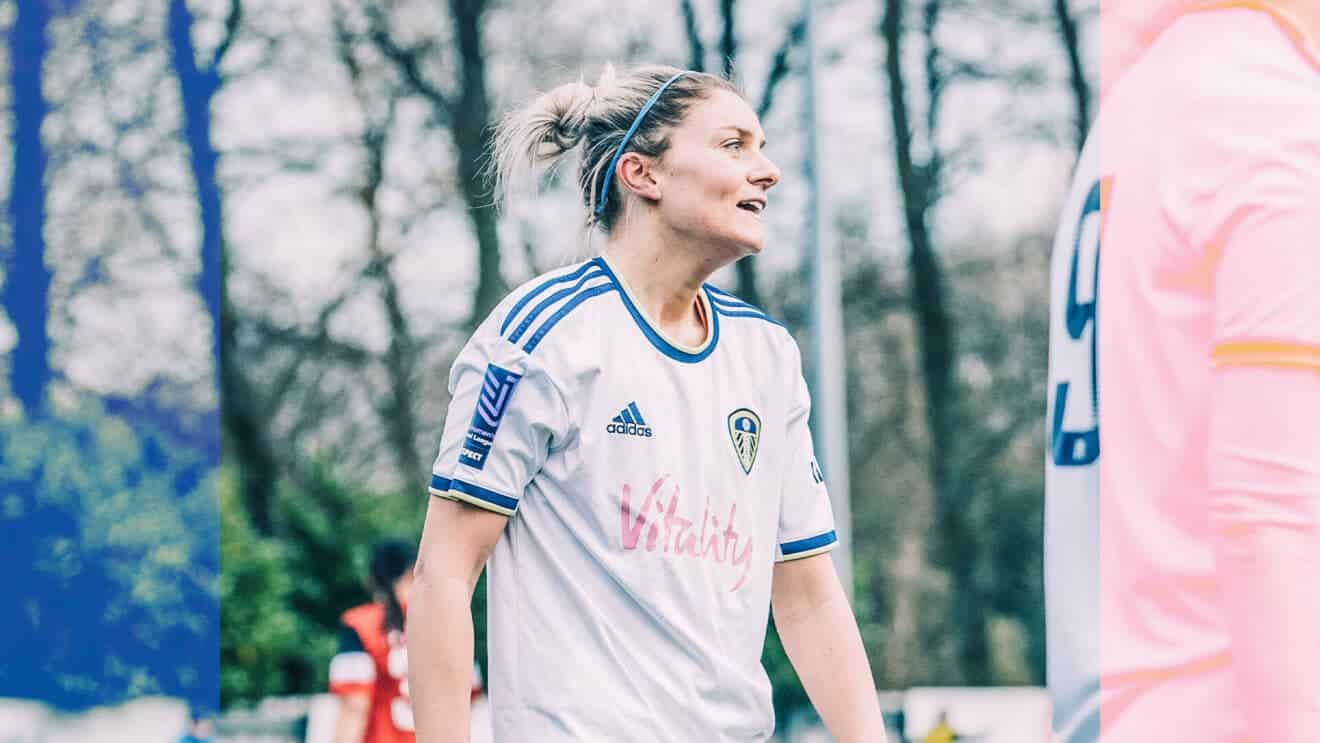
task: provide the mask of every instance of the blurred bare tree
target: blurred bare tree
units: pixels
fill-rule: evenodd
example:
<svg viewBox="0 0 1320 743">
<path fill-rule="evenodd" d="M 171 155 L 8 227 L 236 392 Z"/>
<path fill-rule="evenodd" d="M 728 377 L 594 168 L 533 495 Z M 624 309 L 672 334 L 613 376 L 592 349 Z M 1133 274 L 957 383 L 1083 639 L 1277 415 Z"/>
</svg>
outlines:
<svg viewBox="0 0 1320 743">
<path fill-rule="evenodd" d="M 395 276 L 397 253 L 383 246 L 380 200 L 385 173 L 385 159 L 391 130 L 396 122 L 397 92 L 388 85 L 377 86 L 384 92 L 374 98 L 369 89 L 375 81 L 366 77 L 355 48 L 356 38 L 348 26 L 347 10 L 337 6 L 334 22 L 337 53 L 348 74 L 362 119 L 361 147 L 363 154 L 363 171 L 356 195 L 367 218 L 367 258 L 362 275 L 378 286 L 379 298 L 387 320 L 388 346 L 383 359 L 388 386 L 379 409 L 396 462 L 405 482 L 415 483 L 419 493 L 425 470 L 418 450 L 420 429 L 415 396 L 419 362 L 415 338 L 401 300 L 400 288 Z"/>
<path fill-rule="evenodd" d="M 9 81 L 13 113 L 12 138 L 13 165 L 8 210 L 10 229 L 4 264 L 4 282 L 0 290 L 0 303 L 13 325 L 17 340 L 8 357 L 7 385 L 27 416 L 37 418 L 44 413 L 47 390 L 53 375 L 50 359 L 49 314 L 52 272 L 47 265 L 46 241 L 47 151 L 40 134 L 50 108 L 42 89 L 44 68 L 50 46 L 47 38 L 52 8 L 45 2 L 22 2 L 8 34 Z"/>
<path fill-rule="evenodd" d="M 1085 142 L 1091 124 L 1093 99 L 1092 87 L 1083 64 L 1078 13 L 1073 10 L 1069 0 L 1052 0 L 1052 9 L 1060 43 L 1068 65 L 1068 81 L 1075 108 L 1074 125 L 1076 150 L 1080 152 Z M 1099 8 L 1091 8 L 1093 12 Z"/>
<path fill-rule="evenodd" d="M 976 299 L 991 294 L 1004 252 L 981 268 L 961 257 L 953 275 L 933 230 L 941 202 L 979 167 L 989 148 L 1003 143 L 980 133 L 995 128 L 992 117 L 952 146 L 946 145 L 945 102 L 957 84 L 993 81 L 1017 91 L 1043 85 L 1042 60 L 1006 61 L 992 55 L 970 56 L 950 48 L 941 32 L 946 25 L 992 10 L 937 0 L 884 0 L 879 30 L 884 46 L 884 72 L 907 253 L 906 266 L 908 308 L 912 317 L 924 431 L 919 453 L 929 482 L 931 508 L 923 554 L 948 580 L 944 623 L 953 646 L 953 666 L 945 672 L 959 683 L 979 685 L 993 682 L 996 676 L 992 633 L 998 587 L 990 577 L 995 537 L 982 511 L 996 507 L 987 491 L 995 481 L 993 466 L 1040 416 L 1039 391 L 1021 388 L 1038 374 L 1010 363 L 1026 358 L 1043 368 L 1044 357 L 1038 344 L 1030 354 L 1011 358 L 1002 353 L 1016 346 L 1007 342 L 1005 327 L 1044 335 L 1043 319 L 1003 314 Z M 1047 136 L 1054 124 L 1019 116 L 1007 133 L 1010 139 Z M 1024 394 L 1033 396 L 1009 398 L 1019 403 L 993 414 L 988 405 L 999 393 Z M 981 401 L 974 400 L 977 372 L 982 369 L 993 392 Z M 1042 292 L 1028 308 L 1047 304 Z M 984 343 L 987 338 L 1000 339 L 998 347 Z"/>
<path fill-rule="evenodd" d="M 370 23 L 371 37 L 383 54 L 397 68 L 411 95 L 421 98 L 430 108 L 429 123 L 446 128 L 456 153 L 456 178 L 477 243 L 477 282 L 467 327 L 474 328 L 503 297 L 507 287 L 501 273 L 501 257 L 497 218 L 483 171 L 493 122 L 487 88 L 487 57 L 482 36 L 483 17 L 487 9 L 486 0 L 448 0 L 449 31 L 448 46 L 439 38 L 424 38 L 411 43 L 399 41 L 403 28 L 415 33 L 415 26 L 397 18 L 407 18 L 409 5 L 371 0 L 363 6 Z M 445 50 L 452 49 L 453 56 L 446 59 Z M 452 77 L 453 83 L 439 82 Z"/>
</svg>

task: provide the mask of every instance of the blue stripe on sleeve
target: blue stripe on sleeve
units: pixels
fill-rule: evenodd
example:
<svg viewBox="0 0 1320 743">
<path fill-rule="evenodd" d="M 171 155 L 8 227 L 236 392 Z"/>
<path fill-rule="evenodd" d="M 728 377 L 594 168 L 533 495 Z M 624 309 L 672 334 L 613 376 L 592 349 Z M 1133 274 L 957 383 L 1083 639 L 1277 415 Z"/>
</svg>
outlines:
<svg viewBox="0 0 1320 743">
<path fill-rule="evenodd" d="M 758 312 L 751 312 L 729 311 L 723 309 L 717 305 L 711 305 L 716 308 L 716 312 L 721 315 L 727 317 L 743 317 L 759 319 L 774 325 L 781 327 L 785 327 L 781 323 L 762 313 Z"/>
<path fill-rule="evenodd" d="M 439 492 L 445 492 L 449 490 L 451 486 L 451 481 L 449 479 L 433 473 L 430 484 L 430 489 Z"/>
<path fill-rule="evenodd" d="M 744 309 L 756 311 L 761 311 L 757 307 L 743 301 L 719 295 L 712 292 L 708 295 L 713 305 L 726 309 Z"/>
<path fill-rule="evenodd" d="M 553 327 L 581 303 L 586 300 L 604 293 L 617 290 L 617 286 L 612 282 L 585 289 L 580 292 L 547 319 L 533 334 L 523 347 L 524 351 L 529 355 Z"/>
<path fill-rule="evenodd" d="M 450 484 L 452 490 L 456 491 L 512 511 L 517 508 L 517 500 L 504 495 L 458 479 L 453 479 Z"/>
<path fill-rule="evenodd" d="M 536 305 L 508 337 L 509 341 L 516 344 L 538 317 L 552 305 L 580 291 L 589 281 L 599 278 L 606 278 L 606 274 L 602 270 L 583 275 L 570 287 L 554 293 Z"/>
<path fill-rule="evenodd" d="M 743 301 L 735 296 L 706 283 L 707 295 L 711 303 L 712 308 L 719 314 L 726 317 L 743 317 L 759 319 L 781 327 L 785 327 L 782 323 L 767 315 L 759 308 Z"/>
<path fill-rule="evenodd" d="M 781 551 L 785 557 L 802 552 L 820 548 L 837 542 L 837 536 L 836 531 L 832 530 L 826 533 L 812 537 L 782 544 Z"/>
<path fill-rule="evenodd" d="M 704 284 L 706 289 L 722 298 L 726 298 L 742 302 L 739 298 L 734 295 L 711 284 Z"/>
<path fill-rule="evenodd" d="M 575 281 L 595 265 L 593 261 L 588 261 L 571 273 L 547 280 L 530 291 L 518 301 L 505 318 L 500 329 L 500 335 L 504 335 L 512 322 L 525 306 L 537 296 L 551 287 L 557 284 Z"/>
</svg>

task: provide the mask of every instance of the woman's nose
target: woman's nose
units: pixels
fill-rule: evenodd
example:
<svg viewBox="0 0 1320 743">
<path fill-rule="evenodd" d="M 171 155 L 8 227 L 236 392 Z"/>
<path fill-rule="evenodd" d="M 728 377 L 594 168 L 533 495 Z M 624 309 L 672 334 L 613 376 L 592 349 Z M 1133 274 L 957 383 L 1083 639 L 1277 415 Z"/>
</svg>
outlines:
<svg viewBox="0 0 1320 743">
<path fill-rule="evenodd" d="M 761 163 L 749 175 L 749 180 L 754 183 L 768 189 L 776 185 L 780 179 L 780 170 L 768 157 L 761 155 Z"/>
</svg>

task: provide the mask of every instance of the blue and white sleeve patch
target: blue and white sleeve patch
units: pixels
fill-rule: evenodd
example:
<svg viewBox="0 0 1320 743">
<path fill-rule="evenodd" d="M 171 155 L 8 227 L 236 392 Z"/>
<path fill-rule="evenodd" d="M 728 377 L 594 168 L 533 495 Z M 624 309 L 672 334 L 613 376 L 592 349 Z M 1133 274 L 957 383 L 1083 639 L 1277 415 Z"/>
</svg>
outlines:
<svg viewBox="0 0 1320 743">
<path fill-rule="evenodd" d="M 836 532 L 832 530 L 816 536 L 780 544 L 781 562 L 800 559 L 830 551 L 838 541 Z"/>
<path fill-rule="evenodd" d="M 515 387 L 522 376 L 493 364 L 489 364 L 487 369 L 471 421 L 459 455 L 459 463 L 477 470 L 483 470 L 501 421 L 507 409 Z"/>
</svg>

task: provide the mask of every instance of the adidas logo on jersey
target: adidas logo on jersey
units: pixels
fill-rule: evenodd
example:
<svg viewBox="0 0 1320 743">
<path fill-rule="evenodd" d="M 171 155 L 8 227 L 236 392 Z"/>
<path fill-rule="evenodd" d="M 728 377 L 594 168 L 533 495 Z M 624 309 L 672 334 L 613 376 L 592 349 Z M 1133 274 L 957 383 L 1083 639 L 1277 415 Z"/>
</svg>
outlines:
<svg viewBox="0 0 1320 743">
<path fill-rule="evenodd" d="M 607 433 L 643 437 L 652 437 L 652 429 L 646 423 L 634 401 L 629 403 L 607 426 Z"/>
</svg>

